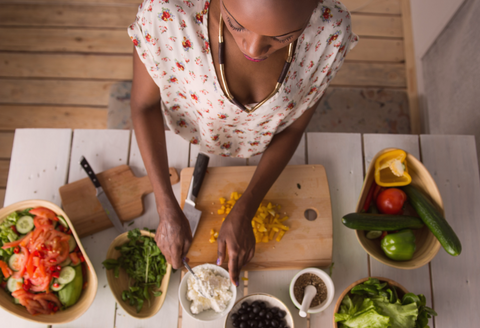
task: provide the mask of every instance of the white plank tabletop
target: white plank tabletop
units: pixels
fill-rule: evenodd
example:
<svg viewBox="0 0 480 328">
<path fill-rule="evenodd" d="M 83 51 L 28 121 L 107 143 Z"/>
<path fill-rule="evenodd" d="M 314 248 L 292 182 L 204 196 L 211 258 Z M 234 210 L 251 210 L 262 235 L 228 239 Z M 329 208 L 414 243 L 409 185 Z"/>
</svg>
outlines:
<svg viewBox="0 0 480 328">
<path fill-rule="evenodd" d="M 480 181 L 474 136 L 397 135 L 327 133 L 306 133 L 289 164 L 322 164 L 326 170 L 331 196 L 333 220 L 333 264 L 331 271 L 336 290 L 333 304 L 325 311 L 305 319 L 300 317 L 289 296 L 288 289 L 291 279 L 299 270 L 275 271 L 252 271 L 243 273 L 248 280 L 241 280 L 237 298 L 243 297 L 244 293 L 266 292 L 282 300 L 292 312 L 296 328 L 317 327 L 331 327 L 334 304 L 343 290 L 354 281 L 369 276 L 382 276 L 395 280 L 417 294 L 425 294 L 428 304 L 438 312 L 438 317 L 430 321 L 430 327 L 474 327 L 480 318 L 476 300 L 480 292 L 480 254 L 475 247 L 480 228 Z M 354 211 L 363 182 L 364 173 L 377 151 L 390 147 L 402 148 L 421 160 L 436 181 L 444 202 L 446 218 L 462 240 L 463 252 L 459 257 L 451 257 L 442 248 L 432 262 L 417 270 L 399 270 L 384 265 L 369 257 L 357 242 L 354 231 L 343 227 L 340 220 L 343 215 Z M 130 165 L 135 175 L 143 177 L 146 173 L 134 133 L 124 130 L 16 129 L 4 206 L 26 199 L 45 199 L 61 205 L 58 189 L 65 184 L 86 177 L 78 164 L 80 156 L 85 156 L 95 171 L 100 172 L 122 164 Z M 223 320 L 202 324 L 183 313 L 178 302 L 178 287 L 181 277 L 181 270 L 172 275 L 165 303 L 161 310 L 150 319 L 138 320 L 131 317 L 118 305 L 110 291 L 102 264 L 108 247 L 117 234 L 114 227 L 81 239 L 82 243 L 93 264 L 99 280 L 99 287 L 94 302 L 85 314 L 73 322 L 55 327 L 165 327 L 178 328 L 223 327 Z M 199 149 L 172 133 L 166 131 L 169 166 L 176 168 L 179 174 L 182 169 L 194 165 Z M 157 228 L 158 216 L 153 193 L 144 197 L 145 212 L 133 222 L 130 228 Z M 231 166 L 258 165 L 261 155 L 247 160 L 211 156 L 209 166 Z M 17 318 L 0 308 L 1 326 L 30 327 L 45 327 Z M 180 197 L 180 184 L 175 184 L 173 189 L 178 201 Z M 328 272 L 331 268 L 321 268 Z"/>
</svg>

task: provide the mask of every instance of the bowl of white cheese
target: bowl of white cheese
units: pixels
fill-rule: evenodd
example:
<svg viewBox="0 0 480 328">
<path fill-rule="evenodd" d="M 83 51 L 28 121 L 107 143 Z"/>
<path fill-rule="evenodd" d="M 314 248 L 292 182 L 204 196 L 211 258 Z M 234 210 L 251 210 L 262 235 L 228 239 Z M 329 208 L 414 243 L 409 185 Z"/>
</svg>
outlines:
<svg viewBox="0 0 480 328">
<path fill-rule="evenodd" d="M 228 271 L 219 266 L 211 264 L 204 264 L 191 268 L 195 273 L 201 282 L 197 281 L 191 273 L 187 272 L 184 276 L 179 287 L 179 299 L 184 312 L 193 318 L 200 321 L 211 321 L 219 319 L 226 316 L 235 304 L 237 291 L 235 287 L 230 280 Z M 207 296 L 207 297 L 202 296 L 202 293 Z"/>
</svg>

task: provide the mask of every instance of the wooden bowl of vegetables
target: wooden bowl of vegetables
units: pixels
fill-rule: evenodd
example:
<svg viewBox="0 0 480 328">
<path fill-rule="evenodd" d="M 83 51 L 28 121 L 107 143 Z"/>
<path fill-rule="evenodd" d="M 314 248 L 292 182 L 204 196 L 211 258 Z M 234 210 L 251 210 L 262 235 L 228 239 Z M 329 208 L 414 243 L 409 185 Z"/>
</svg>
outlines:
<svg viewBox="0 0 480 328">
<path fill-rule="evenodd" d="M 389 323 L 408 323 L 413 327 L 425 327 L 428 323 L 428 319 L 437 315 L 432 309 L 426 306 L 426 300 L 424 296 L 411 293 L 404 287 L 398 283 L 390 279 L 381 277 L 368 277 L 356 281 L 346 288 L 339 297 L 335 305 L 333 319 L 333 328 L 343 327 L 342 322 L 349 322 L 364 323 L 367 327 L 369 322 L 383 322 L 385 327 Z M 360 304 L 372 309 L 366 312 Z"/>
<path fill-rule="evenodd" d="M 43 200 L 25 200 L 0 209 L 0 265 L 1 269 L 0 280 L 3 288 L 0 292 L 0 305 L 3 309 L 16 316 L 26 320 L 47 325 L 55 325 L 68 323 L 80 317 L 90 306 L 95 298 L 98 282 L 95 271 L 68 216 L 61 208 L 50 202 Z"/>
<path fill-rule="evenodd" d="M 393 229 L 387 233 L 403 234 L 398 240 L 405 237 L 408 233 L 414 240 L 414 250 L 413 255 L 407 256 L 411 259 L 406 260 L 399 254 L 398 258 L 393 259 L 387 256 L 382 246 L 383 237 L 385 237 L 385 231 L 380 238 L 374 238 L 369 231 L 379 230 L 372 226 L 367 230 L 367 226 L 356 230 L 356 235 L 361 245 L 367 253 L 378 261 L 389 266 L 401 269 L 415 269 L 421 267 L 429 262 L 435 257 L 441 246 L 437 238 L 423 221 L 412 206 L 414 201 L 419 201 L 409 195 L 406 199 L 403 209 L 402 215 L 391 215 L 394 223 L 404 224 L 407 219 L 405 215 L 413 216 L 412 220 L 417 220 L 421 227 L 413 225 L 415 227 L 406 229 L 412 231 L 401 230 L 406 228 Z M 410 181 L 405 181 L 404 186 L 397 187 L 393 186 L 390 188 L 399 189 L 405 191 L 409 188 L 413 188 L 420 193 L 424 200 L 427 199 L 435 209 L 439 216 L 444 216 L 443 203 L 441 196 L 435 182 L 430 174 L 423 164 L 412 155 L 397 149 L 389 148 L 381 151 L 374 157 L 368 168 L 361 193 L 357 204 L 356 211 L 357 215 L 363 212 L 370 212 L 367 203 L 374 204 L 380 204 L 374 197 L 380 197 L 383 190 L 389 189 L 389 187 L 380 188 L 380 192 L 377 196 L 375 194 L 379 188 L 376 184 L 375 173 L 376 170 L 375 163 L 377 163 L 377 176 L 378 174 L 378 159 L 397 151 L 403 152 L 406 156 L 403 162 L 404 168 L 408 173 Z M 391 242 L 396 235 L 391 234 L 389 238 Z"/>
<path fill-rule="evenodd" d="M 106 274 L 109 286 L 118 304 L 130 315 L 135 318 L 142 319 L 151 317 L 159 311 L 165 300 L 172 269 L 171 265 L 167 263 L 157 246 L 154 239 L 155 235 L 151 232 L 143 230 L 136 229 L 124 233 L 115 238 L 111 244 L 107 252 L 107 260 L 102 262 L 107 270 Z M 144 276 L 149 276 L 147 283 L 150 286 L 145 286 Z M 148 294 L 148 299 L 144 297 Z M 137 301 L 139 297 L 142 301 Z"/>
</svg>

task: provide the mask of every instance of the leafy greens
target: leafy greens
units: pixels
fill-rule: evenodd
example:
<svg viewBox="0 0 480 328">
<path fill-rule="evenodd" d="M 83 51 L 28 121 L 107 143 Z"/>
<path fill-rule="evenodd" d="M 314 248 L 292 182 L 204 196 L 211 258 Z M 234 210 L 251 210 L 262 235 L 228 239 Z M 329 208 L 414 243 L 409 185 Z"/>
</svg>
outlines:
<svg viewBox="0 0 480 328">
<path fill-rule="evenodd" d="M 135 229 L 128 232 L 129 242 L 115 248 L 121 252 L 119 259 L 106 259 L 103 264 L 107 270 L 114 270 L 114 276 L 118 279 L 120 272 L 120 268 L 124 269 L 129 277 L 129 289 L 122 291 L 122 300 L 136 307 L 137 313 L 140 312 L 146 299 L 150 305 L 150 291 L 156 298 L 163 293 L 157 289 L 160 288 L 162 279 L 166 272 L 167 265 L 164 257 L 153 238 L 146 236 L 142 236 L 139 229 Z"/>
<path fill-rule="evenodd" d="M 426 298 L 422 295 L 417 295 L 410 293 L 405 294 L 402 299 L 398 298 L 396 290 L 394 286 L 390 286 L 386 283 L 381 283 L 377 278 L 370 278 L 369 280 L 352 288 L 350 292 L 351 296 L 347 294 L 342 301 L 339 311 L 335 315 L 335 322 L 339 322 L 339 327 L 364 328 L 381 328 L 385 327 L 394 328 L 428 328 L 428 320 L 432 315 L 437 316 L 436 312 L 430 308 L 426 307 Z"/>
</svg>

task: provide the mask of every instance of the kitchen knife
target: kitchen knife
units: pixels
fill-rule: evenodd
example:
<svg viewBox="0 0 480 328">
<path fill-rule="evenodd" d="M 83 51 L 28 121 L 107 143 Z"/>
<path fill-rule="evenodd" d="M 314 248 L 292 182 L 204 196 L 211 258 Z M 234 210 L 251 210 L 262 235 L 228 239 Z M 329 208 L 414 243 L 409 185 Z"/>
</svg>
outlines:
<svg viewBox="0 0 480 328">
<path fill-rule="evenodd" d="M 96 196 L 105 212 L 108 217 L 117 230 L 121 233 L 126 232 L 126 228 L 123 225 L 103 189 L 101 185 L 94 172 L 87 161 L 83 155 L 80 160 L 80 164 L 87 174 L 89 178 L 90 178 L 96 189 Z"/>
<path fill-rule="evenodd" d="M 198 196 L 200 188 L 203 182 L 204 177 L 207 169 L 209 160 L 209 156 L 199 152 L 196 162 L 194 170 L 185 202 L 183 209 L 185 215 L 189 222 L 193 238 L 199 221 L 202 213 L 201 211 L 195 208 L 195 201 Z"/>
</svg>

